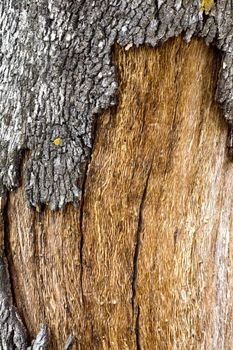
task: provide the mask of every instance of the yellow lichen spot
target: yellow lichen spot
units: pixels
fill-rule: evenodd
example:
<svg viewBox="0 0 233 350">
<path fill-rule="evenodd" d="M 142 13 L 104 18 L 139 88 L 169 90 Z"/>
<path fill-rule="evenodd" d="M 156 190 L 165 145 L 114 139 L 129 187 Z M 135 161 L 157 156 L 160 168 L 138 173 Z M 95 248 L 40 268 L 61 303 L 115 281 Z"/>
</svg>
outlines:
<svg viewBox="0 0 233 350">
<path fill-rule="evenodd" d="M 55 146 L 61 146 L 62 142 L 61 138 L 55 138 L 53 142 Z"/>
<path fill-rule="evenodd" d="M 208 15 L 211 9 L 214 5 L 214 0 L 202 0 L 201 2 L 201 6 L 200 11 L 206 12 L 204 13 L 207 15 Z"/>
</svg>

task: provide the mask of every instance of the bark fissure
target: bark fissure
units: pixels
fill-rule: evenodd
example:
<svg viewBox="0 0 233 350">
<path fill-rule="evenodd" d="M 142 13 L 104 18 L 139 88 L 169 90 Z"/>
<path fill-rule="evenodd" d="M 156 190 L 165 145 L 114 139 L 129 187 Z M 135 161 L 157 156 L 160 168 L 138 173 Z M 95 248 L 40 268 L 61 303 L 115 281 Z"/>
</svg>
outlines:
<svg viewBox="0 0 233 350">
<path fill-rule="evenodd" d="M 80 203 L 79 212 L 80 234 L 80 253 L 79 251 L 80 259 L 80 281 L 81 299 L 82 305 L 84 305 L 84 301 L 83 282 L 83 272 L 84 268 L 83 263 L 83 257 L 84 237 L 84 232 L 83 228 L 84 214 L 84 209 L 85 191 L 85 187 L 87 176 L 88 169 L 88 165 L 87 164 L 85 171 L 85 172 L 82 189 L 82 197 Z"/>
<path fill-rule="evenodd" d="M 134 319 L 135 311 L 135 302 L 137 285 L 138 271 L 138 266 L 140 251 L 141 243 L 141 239 L 142 239 L 141 235 L 143 231 L 143 214 L 145 202 L 146 200 L 149 181 L 153 165 L 153 157 L 150 166 L 145 183 L 143 192 L 142 193 L 141 201 L 139 207 L 138 216 L 138 220 L 137 229 L 135 237 L 135 245 L 133 261 L 132 285 L 132 297 L 131 301 L 132 305 L 132 313 Z"/>
<path fill-rule="evenodd" d="M 82 304 L 84 307 L 85 300 L 84 296 L 83 283 L 84 260 L 83 258 L 84 242 L 84 230 L 83 226 L 84 222 L 84 217 L 85 197 L 85 192 L 86 186 L 87 176 L 91 162 L 91 156 L 90 158 L 87 164 L 86 164 L 84 173 L 82 186 L 81 199 L 79 207 L 79 218 L 80 238 L 80 253 L 79 251 L 80 259 L 80 279 L 81 299 Z M 96 120 L 93 125 L 93 135 L 92 137 L 94 142 L 97 131 L 97 120 Z"/>
<path fill-rule="evenodd" d="M 137 350 L 141 350 L 142 349 L 141 345 L 140 328 L 140 308 L 138 304 L 137 313 L 136 322 L 135 326 L 136 342 L 136 348 Z"/>
</svg>

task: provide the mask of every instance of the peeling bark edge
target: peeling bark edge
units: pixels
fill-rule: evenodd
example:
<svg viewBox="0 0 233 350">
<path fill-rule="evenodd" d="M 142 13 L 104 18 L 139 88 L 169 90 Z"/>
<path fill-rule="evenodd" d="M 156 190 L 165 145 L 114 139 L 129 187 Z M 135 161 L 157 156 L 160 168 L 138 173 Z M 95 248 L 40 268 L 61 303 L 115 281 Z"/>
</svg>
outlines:
<svg viewBox="0 0 233 350">
<path fill-rule="evenodd" d="M 116 103 L 117 87 L 116 71 L 111 61 L 111 49 L 115 42 L 128 49 L 133 46 L 145 44 L 155 47 L 173 37 L 183 34 L 186 41 L 190 41 L 193 35 L 201 37 L 209 44 L 213 44 L 221 51 L 223 56 L 216 97 L 223 109 L 223 114 L 230 126 L 229 149 L 232 156 L 233 113 L 233 73 L 232 69 L 233 57 L 232 49 L 233 45 L 232 4 L 230 0 L 205 1 L 139 0 L 96 0 L 92 1 L 74 0 L 67 1 L 57 0 L 24 0 L 20 1 L 3 0 L 0 5 L 0 153 L 0 196 L 5 196 L 8 190 L 12 190 L 19 185 L 19 169 L 23 150 L 28 149 L 32 152 L 24 175 L 26 196 L 30 206 L 36 207 L 44 204 L 49 205 L 51 209 L 62 209 L 68 202 L 80 202 L 85 168 L 91 154 L 95 117 Z"/>
</svg>

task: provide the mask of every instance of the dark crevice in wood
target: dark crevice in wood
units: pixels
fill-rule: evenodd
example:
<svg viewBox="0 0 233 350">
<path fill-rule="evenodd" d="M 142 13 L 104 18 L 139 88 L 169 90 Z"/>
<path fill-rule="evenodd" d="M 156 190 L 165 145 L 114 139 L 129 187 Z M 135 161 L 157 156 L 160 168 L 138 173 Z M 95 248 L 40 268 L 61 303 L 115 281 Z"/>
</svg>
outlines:
<svg viewBox="0 0 233 350">
<path fill-rule="evenodd" d="M 83 183 L 82 188 L 82 195 L 80 203 L 80 211 L 79 209 L 80 215 L 79 219 L 80 231 L 80 281 L 81 299 L 82 305 L 84 305 L 84 301 L 83 284 L 83 254 L 84 238 L 83 225 L 84 207 L 84 206 L 85 186 L 87 177 L 88 165 L 87 163 L 86 165 L 84 175 Z"/>
<path fill-rule="evenodd" d="M 132 307 L 132 314 L 134 317 L 135 311 L 135 302 L 137 285 L 138 269 L 138 263 L 140 250 L 141 240 L 141 235 L 143 228 L 143 213 L 145 201 L 146 199 L 149 180 L 151 174 L 153 162 L 153 157 L 152 160 L 147 176 L 141 200 L 139 207 L 138 222 L 136 234 L 135 244 L 135 248 L 133 262 L 133 267 L 132 288 L 132 301 L 131 299 Z"/>
<path fill-rule="evenodd" d="M 137 312 L 136 323 L 135 327 L 136 341 L 136 348 L 137 350 L 141 350 L 142 349 L 141 345 L 140 332 L 140 308 L 138 305 Z"/>
<path fill-rule="evenodd" d="M 80 235 L 80 279 L 81 299 L 82 304 L 84 307 L 84 302 L 85 302 L 84 298 L 83 285 L 83 267 L 84 269 L 83 262 L 83 257 L 84 237 L 84 232 L 83 227 L 84 215 L 85 199 L 85 195 L 87 176 L 89 167 L 91 163 L 91 159 L 90 157 L 89 162 L 86 163 L 85 168 L 82 185 L 82 194 L 80 202 L 80 207 L 79 211 L 80 215 L 79 215 Z M 97 129 L 97 119 L 96 117 L 93 127 L 92 133 L 93 137 L 92 142 L 94 143 L 96 139 Z"/>
</svg>

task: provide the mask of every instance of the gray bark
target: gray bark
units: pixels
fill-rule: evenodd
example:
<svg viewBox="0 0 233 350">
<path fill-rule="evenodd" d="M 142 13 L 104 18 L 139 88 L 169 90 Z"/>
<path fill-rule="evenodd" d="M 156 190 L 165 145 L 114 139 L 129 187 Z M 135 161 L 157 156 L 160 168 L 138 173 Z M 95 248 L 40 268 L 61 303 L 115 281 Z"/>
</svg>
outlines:
<svg viewBox="0 0 233 350">
<path fill-rule="evenodd" d="M 224 115 L 231 127 L 233 123 L 232 110 L 233 106 L 232 81 L 232 2 L 228 0 L 219 0 L 209 9 L 202 9 L 200 1 L 110 0 L 92 1 L 30 0 L 3 0 L 0 5 L 1 51 L 0 96 L 0 136 L 0 195 L 2 196 L 19 185 L 19 168 L 23 150 L 30 150 L 31 154 L 25 179 L 26 196 L 31 206 L 49 205 L 52 209 L 63 208 L 67 202 L 80 201 L 83 178 L 92 147 L 95 122 L 95 116 L 116 103 L 117 83 L 116 71 L 111 61 L 111 49 L 115 41 L 127 48 L 144 44 L 156 46 L 183 32 L 188 42 L 194 34 L 203 37 L 208 44 L 213 42 L 223 54 L 223 60 L 217 92 L 217 98 L 223 108 Z"/>
<path fill-rule="evenodd" d="M 0 279 L 1 283 L 0 290 L 0 335 L 1 333 L 0 342 L 0 349 L 7 350 L 12 350 L 16 347 L 18 349 L 22 349 L 26 348 L 26 331 L 24 327 L 22 322 L 18 316 L 15 308 L 12 304 L 12 299 L 9 282 L 9 278 L 5 258 L 0 258 Z"/>
<path fill-rule="evenodd" d="M 25 189 L 28 202 L 31 206 L 49 205 L 53 209 L 63 208 L 68 202 L 76 202 L 80 201 L 82 184 L 87 162 L 90 156 L 93 142 L 96 115 L 116 103 L 117 85 L 116 70 L 111 61 L 111 49 L 115 42 L 127 48 L 147 44 L 154 47 L 177 35 L 184 33 L 184 37 L 188 41 L 195 35 L 203 38 L 207 44 L 213 43 L 222 53 L 222 64 L 216 96 L 223 109 L 223 113 L 232 131 L 233 125 L 233 107 L 232 76 L 233 48 L 232 4 L 231 0 L 217 0 L 210 9 L 202 9 L 200 1 L 144 0 L 95 0 L 91 1 L 33 0 L 2 0 L 0 6 L 0 189 L 0 197 L 5 197 L 8 190 L 12 190 L 19 185 L 19 177 L 20 164 L 24 150 L 30 150 L 30 159 L 25 176 Z M 7 266 L 3 257 L 0 261 L 0 349 L 26 349 L 27 345 L 26 331 L 12 303 Z M 43 326 L 33 345 L 29 349 L 45 349 L 48 342 L 47 329 Z M 64 349 L 69 349 L 73 341 L 70 337 Z M 232 137 L 229 144 L 232 153 Z"/>
</svg>

